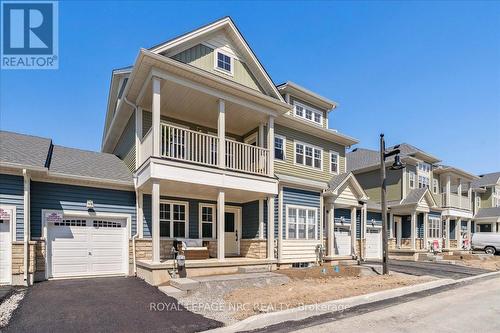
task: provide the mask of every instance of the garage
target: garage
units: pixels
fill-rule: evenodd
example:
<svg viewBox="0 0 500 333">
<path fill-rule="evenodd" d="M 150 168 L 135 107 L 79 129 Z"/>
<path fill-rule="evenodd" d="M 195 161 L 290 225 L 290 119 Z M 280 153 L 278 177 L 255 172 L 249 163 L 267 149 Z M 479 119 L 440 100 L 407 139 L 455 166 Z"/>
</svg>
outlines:
<svg viewBox="0 0 500 333">
<path fill-rule="evenodd" d="M 365 236 L 366 248 L 366 259 L 382 259 L 382 237 L 381 228 L 367 228 Z"/>
<path fill-rule="evenodd" d="M 335 240 L 334 244 L 335 248 L 335 254 L 341 256 L 347 256 L 351 255 L 351 234 L 349 225 L 344 227 L 335 227 L 334 232 Z"/>
<path fill-rule="evenodd" d="M 11 280 L 11 239 L 10 226 L 11 224 L 9 219 L 4 217 L 0 216 L 0 285 L 5 284 L 10 284 Z"/>
<path fill-rule="evenodd" d="M 128 274 L 128 249 L 126 221 L 98 218 L 94 219 L 70 218 L 66 217 L 60 221 L 47 224 L 47 247 L 48 252 L 47 271 L 48 278 L 80 277 L 87 276 L 118 275 Z"/>
</svg>

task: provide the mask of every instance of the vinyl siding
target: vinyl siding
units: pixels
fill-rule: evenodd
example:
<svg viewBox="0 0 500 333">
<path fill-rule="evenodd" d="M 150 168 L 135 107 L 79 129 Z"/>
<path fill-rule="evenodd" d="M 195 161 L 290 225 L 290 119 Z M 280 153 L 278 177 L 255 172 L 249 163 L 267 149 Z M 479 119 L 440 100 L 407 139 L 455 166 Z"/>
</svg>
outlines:
<svg viewBox="0 0 500 333">
<path fill-rule="evenodd" d="M 330 151 L 336 151 L 339 155 L 339 165 L 340 173 L 345 172 L 345 146 L 313 136 L 308 134 L 284 127 L 280 125 L 275 125 L 275 134 L 286 137 L 285 161 L 277 160 L 275 158 L 275 172 L 302 178 L 306 178 L 314 180 L 327 182 L 332 178 L 333 174 L 329 172 L 330 168 Z M 323 169 L 321 170 L 301 165 L 295 165 L 294 160 L 295 157 L 294 146 L 295 141 L 313 145 L 323 149 Z"/>
<path fill-rule="evenodd" d="M 327 118 L 327 114 L 326 110 L 323 109 L 308 102 L 306 102 L 300 99 L 293 96 L 290 96 L 290 101 L 291 105 L 293 105 L 295 101 L 299 103 L 303 104 L 315 110 L 320 111 L 321 111 L 322 115 L 322 119 L 323 121 L 321 125 L 326 128 L 327 126 Z M 289 113 L 293 115 L 293 110 Z"/>
<path fill-rule="evenodd" d="M 128 122 L 117 144 L 113 153 L 114 154 L 124 161 L 127 166 L 131 172 L 135 172 L 136 153 L 135 140 L 135 113 L 133 113 Z"/>
<path fill-rule="evenodd" d="M 263 92 L 263 91 L 255 78 L 250 71 L 245 63 L 233 58 L 234 64 L 233 76 L 225 74 L 214 69 L 214 61 L 215 53 L 214 49 L 202 44 L 199 44 L 195 46 L 179 53 L 171 57 L 176 60 L 193 66 L 234 81 L 250 88 Z"/>
<path fill-rule="evenodd" d="M 242 239 L 251 239 L 259 237 L 259 201 L 254 201 L 247 203 L 243 204 L 242 209 Z"/>
<path fill-rule="evenodd" d="M 488 208 L 492 207 L 492 198 L 493 192 L 492 187 L 487 187 L 486 190 L 486 192 L 481 194 L 481 208 Z"/>
<path fill-rule="evenodd" d="M 42 237 L 42 209 L 73 211 L 87 211 L 86 204 L 88 200 L 93 200 L 95 212 L 102 213 L 118 213 L 131 215 L 131 232 L 133 236 L 136 231 L 136 217 L 135 196 L 134 192 L 80 186 L 31 181 L 31 237 Z"/>
<path fill-rule="evenodd" d="M 284 187 L 283 190 L 283 238 L 286 239 L 286 209 L 287 205 L 293 205 L 317 208 L 317 212 L 316 217 L 317 221 L 317 237 L 319 240 L 320 218 L 320 193 L 294 188 L 288 188 Z M 276 209 L 275 220 L 278 221 L 277 214 L 278 209 Z M 275 226 L 277 230 L 277 222 Z"/>
<path fill-rule="evenodd" d="M 9 175 L 5 174 L 0 174 L 0 204 L 4 205 L 15 206 L 16 208 L 16 240 L 23 240 L 24 226 L 24 180 L 22 176 Z"/>
<path fill-rule="evenodd" d="M 368 172 L 355 174 L 356 178 L 370 199 L 370 201 L 378 203 L 381 201 L 381 197 L 380 176 L 380 170 L 373 170 Z M 386 177 L 387 201 L 400 201 L 402 198 L 402 170 L 387 170 Z"/>
</svg>

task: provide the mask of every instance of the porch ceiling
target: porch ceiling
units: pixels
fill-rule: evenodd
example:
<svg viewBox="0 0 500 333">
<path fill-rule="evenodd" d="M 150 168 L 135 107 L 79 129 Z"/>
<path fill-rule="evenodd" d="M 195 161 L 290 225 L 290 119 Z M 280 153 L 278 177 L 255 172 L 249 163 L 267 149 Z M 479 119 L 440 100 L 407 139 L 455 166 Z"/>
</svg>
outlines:
<svg viewBox="0 0 500 333">
<path fill-rule="evenodd" d="M 161 115 L 164 116 L 198 124 L 205 127 L 216 129 L 218 117 L 218 98 L 195 89 L 190 88 L 171 81 L 167 81 L 163 80 L 161 87 Z M 239 135 L 243 135 L 256 128 L 262 122 L 267 122 L 268 117 L 266 114 L 258 112 L 247 107 L 233 102 L 225 101 L 226 125 L 226 132 Z M 152 103 L 152 93 L 145 93 L 144 97 L 139 105 L 144 109 L 150 111 Z M 149 92 L 153 91 L 149 82 L 145 91 Z"/>
</svg>

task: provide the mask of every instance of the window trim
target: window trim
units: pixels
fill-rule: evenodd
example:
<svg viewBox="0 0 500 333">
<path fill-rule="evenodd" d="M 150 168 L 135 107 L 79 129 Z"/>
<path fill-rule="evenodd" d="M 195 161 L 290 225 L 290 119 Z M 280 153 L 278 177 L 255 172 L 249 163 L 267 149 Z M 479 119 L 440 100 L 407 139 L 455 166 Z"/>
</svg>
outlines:
<svg viewBox="0 0 500 333">
<path fill-rule="evenodd" d="M 204 203 L 199 203 L 199 207 L 198 211 L 199 211 L 198 217 L 199 231 L 199 239 L 208 240 L 215 240 L 217 235 L 216 234 L 217 212 L 217 206 L 216 204 Z M 203 223 L 209 223 L 207 222 L 203 222 L 202 219 L 202 210 L 205 206 L 213 209 L 212 233 L 213 238 L 203 237 L 202 232 L 202 227 Z"/>
<path fill-rule="evenodd" d="M 286 204 L 285 207 L 286 217 L 285 222 L 286 234 L 285 236 L 287 240 L 317 240 L 319 239 L 318 232 L 318 213 L 319 209 L 317 207 L 297 205 L 291 204 Z M 306 225 L 305 238 L 299 238 L 298 227 L 298 218 L 295 223 L 296 225 L 296 238 L 289 238 L 289 209 L 296 209 L 298 215 L 298 210 L 302 209 L 306 210 Z M 314 211 L 314 238 L 310 239 L 308 233 L 308 211 Z"/>
<path fill-rule="evenodd" d="M 435 194 L 439 194 L 439 183 L 438 179 L 434 178 L 432 178 L 433 193 Z"/>
<path fill-rule="evenodd" d="M 214 50 L 214 70 L 218 71 L 227 75 L 234 76 L 234 66 L 235 62 L 234 60 L 234 56 L 233 56 L 227 52 L 226 52 L 221 49 L 218 49 Z M 230 58 L 230 71 L 218 67 L 218 54 L 220 53 Z"/>
<path fill-rule="evenodd" d="M 309 106 L 295 100 L 294 100 L 292 104 L 293 106 L 293 116 L 304 120 L 320 126 L 324 127 L 324 118 L 323 111 L 320 110 Z M 301 106 L 304 110 L 304 112 L 302 116 L 297 115 L 296 112 L 296 106 Z M 306 118 L 306 110 L 310 110 L 313 114 L 312 119 L 310 120 Z M 317 123 L 314 119 L 314 115 L 315 113 L 320 115 L 320 121 L 318 122 Z"/>
<path fill-rule="evenodd" d="M 170 231 L 170 233 L 171 237 L 160 236 L 161 241 L 162 240 L 184 239 L 189 239 L 189 202 L 187 201 L 181 201 L 164 199 L 160 199 L 160 205 L 163 204 L 167 204 L 171 205 Z M 184 205 L 185 207 L 185 234 L 186 236 L 184 238 L 178 237 L 173 236 L 174 227 L 173 220 L 173 207 L 174 203 L 176 205 Z"/>
<path fill-rule="evenodd" d="M 330 150 L 329 155 L 329 172 L 332 174 L 338 175 L 340 172 L 340 155 L 338 152 Z M 332 169 L 332 159 L 331 161 L 332 155 L 336 155 L 337 157 L 337 172 L 333 172 Z"/>
<path fill-rule="evenodd" d="M 436 216 L 428 216 L 427 223 L 427 238 L 435 239 L 439 239 L 442 238 L 442 222 L 440 218 Z M 438 235 L 435 237 L 430 235 L 431 230 L 436 230 L 438 231 Z M 437 228 L 431 228 L 430 229 L 430 224 L 431 224 L 435 227 L 437 226 Z"/>
<path fill-rule="evenodd" d="M 277 138 L 282 139 L 283 143 L 283 159 L 280 159 L 276 158 L 276 154 L 274 154 L 274 159 L 278 161 L 286 161 L 287 157 L 286 150 L 286 137 L 281 135 L 275 134 L 275 139 Z"/>
<path fill-rule="evenodd" d="M 310 144 L 295 140 L 294 141 L 294 146 L 293 161 L 294 165 L 295 165 L 312 169 L 318 171 L 323 171 L 323 166 L 324 160 L 323 162 L 324 157 L 323 148 Z M 301 145 L 304 147 L 303 162 L 302 164 L 298 163 L 297 164 L 296 153 L 296 148 L 297 144 Z M 313 156 L 312 166 L 307 165 L 306 162 L 306 156 L 305 151 L 306 146 L 307 146 L 313 149 L 313 153 L 312 158 Z M 314 165 L 314 150 L 316 149 L 320 150 L 321 154 L 320 155 L 321 158 L 320 163 L 320 168 L 316 168 Z"/>
<path fill-rule="evenodd" d="M 415 189 L 416 181 L 416 173 L 412 171 L 409 171 L 409 180 L 408 184 L 410 189 Z M 413 180 L 413 184 L 412 186 L 412 182 Z"/>
</svg>

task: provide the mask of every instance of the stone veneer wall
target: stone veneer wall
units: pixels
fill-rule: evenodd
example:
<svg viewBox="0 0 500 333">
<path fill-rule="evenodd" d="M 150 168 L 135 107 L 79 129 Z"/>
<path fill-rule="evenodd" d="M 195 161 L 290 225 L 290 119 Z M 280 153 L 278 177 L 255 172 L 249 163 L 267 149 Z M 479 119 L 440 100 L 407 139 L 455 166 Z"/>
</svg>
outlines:
<svg viewBox="0 0 500 333">
<path fill-rule="evenodd" d="M 265 259 L 267 255 L 266 244 L 266 240 L 258 239 L 240 239 L 240 255 L 244 257 L 258 259 Z"/>
</svg>

